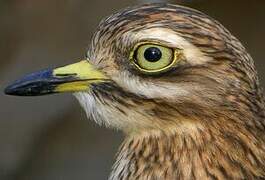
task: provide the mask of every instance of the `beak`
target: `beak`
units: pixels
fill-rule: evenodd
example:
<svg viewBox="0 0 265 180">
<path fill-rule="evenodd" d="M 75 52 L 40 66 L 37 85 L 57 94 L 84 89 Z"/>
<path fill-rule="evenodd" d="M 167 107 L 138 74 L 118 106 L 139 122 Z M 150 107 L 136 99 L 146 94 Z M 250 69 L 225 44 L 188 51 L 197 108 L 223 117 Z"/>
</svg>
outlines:
<svg viewBox="0 0 265 180">
<path fill-rule="evenodd" d="M 54 69 L 49 69 L 34 73 L 28 75 L 10 85 L 5 89 L 5 93 L 9 95 L 26 96 L 33 96 L 44 95 L 53 93 L 85 91 L 89 90 L 90 85 L 93 84 L 105 82 L 109 80 L 103 73 L 95 69 L 86 59 L 77 63 L 58 68 Z"/>
</svg>

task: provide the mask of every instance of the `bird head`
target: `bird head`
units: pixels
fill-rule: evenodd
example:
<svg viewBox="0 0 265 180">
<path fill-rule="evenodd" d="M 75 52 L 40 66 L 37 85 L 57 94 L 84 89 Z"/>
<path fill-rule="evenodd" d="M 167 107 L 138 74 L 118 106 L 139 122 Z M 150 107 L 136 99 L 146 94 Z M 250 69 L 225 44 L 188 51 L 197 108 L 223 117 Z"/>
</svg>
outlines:
<svg viewBox="0 0 265 180">
<path fill-rule="evenodd" d="M 185 132 L 194 129 L 204 129 L 210 126 L 214 127 L 231 128 L 230 123 L 243 122 L 245 117 L 252 118 L 252 114 L 247 109 L 253 103 L 245 95 L 259 96 L 256 74 L 252 60 L 238 40 L 232 35 L 217 21 L 198 11 L 181 6 L 166 4 L 148 4 L 126 9 L 113 14 L 101 22 L 93 36 L 87 54 L 87 59 L 75 64 L 53 69 L 49 69 L 28 75 L 6 88 L 5 92 L 10 95 L 33 96 L 64 92 L 73 92 L 89 116 L 101 124 L 128 132 L 138 132 L 142 130 L 161 130 L 167 132 Z"/>
</svg>

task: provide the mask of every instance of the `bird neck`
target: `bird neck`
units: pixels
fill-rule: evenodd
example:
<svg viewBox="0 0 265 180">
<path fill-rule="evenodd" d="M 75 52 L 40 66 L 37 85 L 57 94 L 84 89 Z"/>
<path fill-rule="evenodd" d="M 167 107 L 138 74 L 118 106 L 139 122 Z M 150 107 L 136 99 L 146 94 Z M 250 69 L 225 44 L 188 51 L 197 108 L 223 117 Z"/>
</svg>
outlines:
<svg viewBox="0 0 265 180">
<path fill-rule="evenodd" d="M 237 131 L 238 135 L 231 134 L 221 135 L 219 130 L 214 132 L 207 130 L 194 129 L 191 133 L 177 133 L 167 134 L 162 131 L 149 132 L 136 135 L 131 135 L 127 137 L 120 148 L 115 165 L 109 180 L 126 179 L 143 179 L 147 180 L 158 179 L 244 179 L 258 179 L 265 176 L 265 153 L 264 142 L 251 137 L 245 136 L 241 130 Z"/>
</svg>

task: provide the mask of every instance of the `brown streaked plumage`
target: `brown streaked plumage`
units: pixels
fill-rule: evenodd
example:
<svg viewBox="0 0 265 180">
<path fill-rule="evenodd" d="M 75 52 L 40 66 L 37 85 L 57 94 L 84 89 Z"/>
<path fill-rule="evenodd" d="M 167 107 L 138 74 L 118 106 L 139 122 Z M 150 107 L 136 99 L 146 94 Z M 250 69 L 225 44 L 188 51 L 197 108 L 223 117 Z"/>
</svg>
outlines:
<svg viewBox="0 0 265 180">
<path fill-rule="evenodd" d="M 109 78 L 107 82 L 92 83 L 89 91 L 74 93 L 88 114 L 100 124 L 124 131 L 126 137 L 119 151 L 110 179 L 128 180 L 141 179 L 147 180 L 198 179 L 265 179 L 265 130 L 263 93 L 260 87 L 253 61 L 241 43 L 226 29 L 218 22 L 212 18 L 198 11 L 181 6 L 166 4 L 148 4 L 125 9 L 116 13 L 102 21 L 94 34 L 88 54 L 91 64 Z M 153 73 L 143 72 L 134 65 L 135 61 L 130 61 L 130 55 L 136 44 L 143 43 L 158 44 L 176 51 L 178 55 L 176 64 L 160 72 Z M 46 87 L 45 93 L 50 92 Z"/>
</svg>

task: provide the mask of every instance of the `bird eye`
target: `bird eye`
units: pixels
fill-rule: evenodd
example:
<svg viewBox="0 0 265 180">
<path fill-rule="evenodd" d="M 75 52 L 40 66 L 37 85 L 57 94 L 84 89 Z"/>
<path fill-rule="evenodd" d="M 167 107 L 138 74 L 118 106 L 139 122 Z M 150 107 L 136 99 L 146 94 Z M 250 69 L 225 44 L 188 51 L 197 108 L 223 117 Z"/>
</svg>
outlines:
<svg viewBox="0 0 265 180">
<path fill-rule="evenodd" d="M 137 46 L 136 46 L 133 51 L 131 56 L 131 60 L 133 63 L 138 69 L 147 73 L 151 73 L 160 72 L 167 69 L 173 65 L 175 61 L 176 57 L 175 58 L 176 54 L 175 51 L 171 48 L 166 47 L 164 46 L 153 44 L 141 44 Z"/>
</svg>

